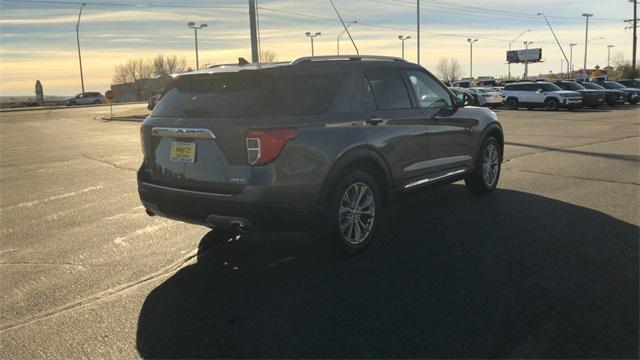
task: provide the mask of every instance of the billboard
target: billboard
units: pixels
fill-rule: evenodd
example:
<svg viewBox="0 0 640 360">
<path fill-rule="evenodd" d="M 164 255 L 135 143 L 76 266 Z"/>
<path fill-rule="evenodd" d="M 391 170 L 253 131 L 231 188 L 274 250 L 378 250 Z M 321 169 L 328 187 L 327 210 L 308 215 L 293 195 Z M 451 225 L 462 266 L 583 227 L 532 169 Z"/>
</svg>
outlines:
<svg viewBox="0 0 640 360">
<path fill-rule="evenodd" d="M 528 49 L 507 51 L 507 63 L 519 63 L 528 62 L 532 63 L 540 61 L 542 56 L 542 48 L 537 48 L 533 49 Z"/>
</svg>

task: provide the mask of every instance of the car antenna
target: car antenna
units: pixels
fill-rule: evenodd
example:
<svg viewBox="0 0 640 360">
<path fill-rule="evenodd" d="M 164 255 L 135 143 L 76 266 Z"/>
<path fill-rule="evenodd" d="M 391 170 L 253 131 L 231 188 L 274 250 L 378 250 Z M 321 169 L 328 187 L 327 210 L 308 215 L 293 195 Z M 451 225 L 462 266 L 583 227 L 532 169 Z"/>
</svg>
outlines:
<svg viewBox="0 0 640 360">
<path fill-rule="evenodd" d="M 332 0 L 328 0 L 331 4 L 337 15 L 350 39 L 356 51 L 356 54 L 359 55 L 359 51 L 351 35 L 340 14 L 334 4 Z"/>
</svg>

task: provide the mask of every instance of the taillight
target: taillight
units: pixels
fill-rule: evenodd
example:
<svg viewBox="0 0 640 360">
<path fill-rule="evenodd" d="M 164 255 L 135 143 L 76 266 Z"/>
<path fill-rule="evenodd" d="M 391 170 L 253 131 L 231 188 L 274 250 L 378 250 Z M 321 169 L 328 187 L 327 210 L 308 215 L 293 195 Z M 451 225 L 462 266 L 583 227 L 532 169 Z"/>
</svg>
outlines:
<svg viewBox="0 0 640 360">
<path fill-rule="evenodd" d="M 247 131 L 245 134 L 246 145 L 247 149 L 248 160 L 251 165 L 264 165 L 269 163 L 276 159 L 280 154 L 284 146 L 288 141 L 296 138 L 298 130 L 287 128 L 285 129 L 276 129 L 254 130 Z"/>
<path fill-rule="evenodd" d="M 145 155 L 144 135 L 144 127 L 142 126 L 140 126 L 139 134 L 140 136 L 140 140 L 141 148 L 143 156 Z"/>
</svg>

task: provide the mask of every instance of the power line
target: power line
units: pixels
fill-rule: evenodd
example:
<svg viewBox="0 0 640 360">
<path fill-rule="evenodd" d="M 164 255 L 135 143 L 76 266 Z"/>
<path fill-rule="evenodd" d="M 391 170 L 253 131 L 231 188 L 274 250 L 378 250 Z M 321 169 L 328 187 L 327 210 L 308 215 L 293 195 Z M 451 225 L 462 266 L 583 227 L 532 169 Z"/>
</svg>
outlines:
<svg viewBox="0 0 640 360">
<path fill-rule="evenodd" d="M 43 4 L 66 5 L 81 6 L 79 5 L 85 4 L 88 6 L 122 7 L 154 8 L 186 8 L 209 9 L 239 9 L 246 10 L 246 7 L 232 6 L 220 6 L 198 5 L 181 4 L 177 5 L 173 4 L 162 4 L 142 3 L 138 4 L 132 3 L 102 2 L 73 1 L 57 0 L 45 1 L 47 0 L 0 0 L 4 2 L 23 3 Z"/>
</svg>

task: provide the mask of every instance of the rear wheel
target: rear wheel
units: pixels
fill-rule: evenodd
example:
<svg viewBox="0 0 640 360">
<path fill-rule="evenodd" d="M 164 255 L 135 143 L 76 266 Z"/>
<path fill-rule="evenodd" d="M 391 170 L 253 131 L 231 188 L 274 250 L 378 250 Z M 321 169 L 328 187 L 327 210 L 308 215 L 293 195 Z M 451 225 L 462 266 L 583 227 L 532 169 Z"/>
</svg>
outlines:
<svg viewBox="0 0 640 360">
<path fill-rule="evenodd" d="M 337 244 L 346 254 L 351 255 L 358 253 L 371 243 L 379 230 L 383 217 L 383 203 L 379 187 L 374 178 L 366 172 L 359 170 L 353 170 L 343 177 L 334 189 L 335 191 L 328 207 L 328 224 L 329 234 Z"/>
<path fill-rule="evenodd" d="M 473 193 L 490 193 L 495 189 L 499 180 L 501 169 L 501 156 L 498 141 L 492 136 L 485 139 L 476 163 L 476 166 L 474 171 L 465 177 L 465 184 L 468 190 Z"/>
<path fill-rule="evenodd" d="M 507 103 L 508 108 L 511 110 L 517 110 L 518 108 L 518 100 L 515 98 L 509 98 L 506 103 Z"/>
<path fill-rule="evenodd" d="M 553 98 L 551 98 L 546 100 L 545 101 L 545 109 L 549 111 L 554 111 L 558 110 L 559 104 L 558 100 Z"/>
</svg>

